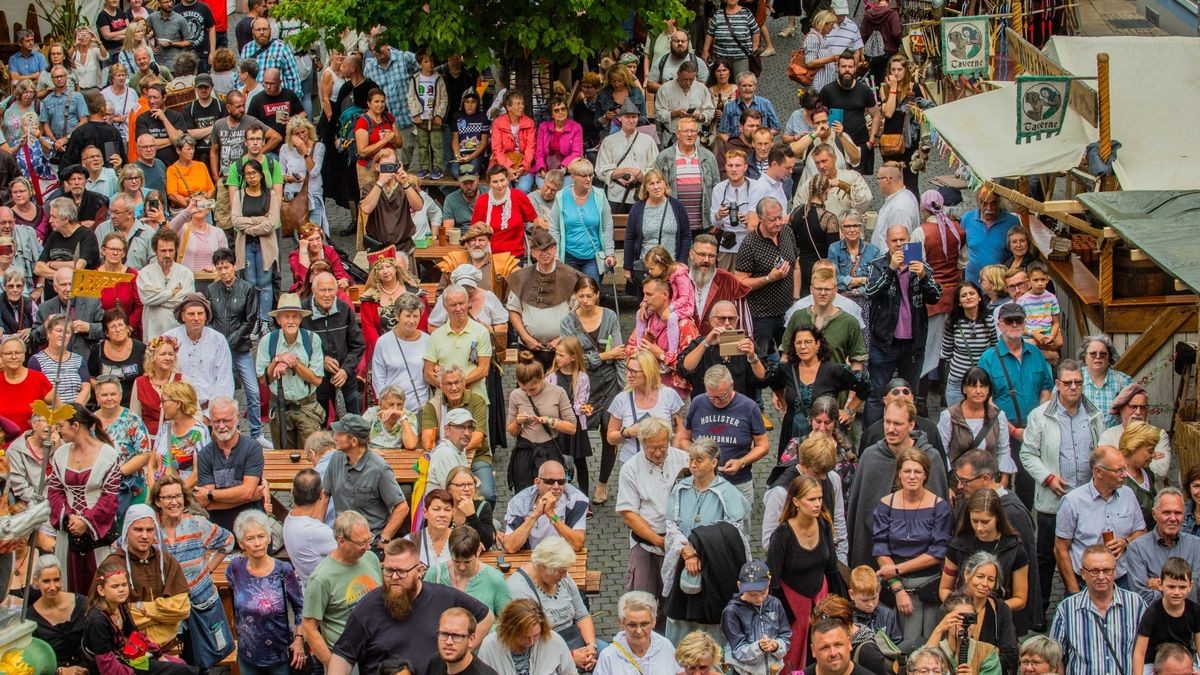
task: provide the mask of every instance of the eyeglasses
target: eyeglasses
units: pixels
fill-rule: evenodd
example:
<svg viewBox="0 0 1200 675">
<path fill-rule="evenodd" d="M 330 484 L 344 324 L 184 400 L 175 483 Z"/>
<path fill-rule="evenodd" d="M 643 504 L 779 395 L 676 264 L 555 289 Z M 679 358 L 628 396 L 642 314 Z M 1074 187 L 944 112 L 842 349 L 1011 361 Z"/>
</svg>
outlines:
<svg viewBox="0 0 1200 675">
<path fill-rule="evenodd" d="M 893 387 L 889 392 L 890 395 L 895 396 L 907 396 L 912 395 L 912 390 L 908 387 Z"/>
<path fill-rule="evenodd" d="M 1107 358 L 1110 354 L 1106 351 L 1087 351 L 1085 355 L 1089 357 L 1102 358 Z"/>
<path fill-rule="evenodd" d="M 361 548 L 369 548 L 373 545 L 377 538 L 374 534 L 365 541 L 359 541 L 354 539 L 347 536 L 346 539 L 353 544 Z"/>
<path fill-rule="evenodd" d="M 1060 385 L 1066 388 L 1074 389 L 1079 388 L 1083 386 L 1083 380 L 1082 379 L 1078 380 L 1058 380 Z"/>
<path fill-rule="evenodd" d="M 1097 568 L 1092 568 L 1082 567 L 1081 571 L 1090 575 L 1099 577 L 1100 576 L 1115 576 L 1116 569 L 1115 567 Z"/>
<path fill-rule="evenodd" d="M 629 374 L 642 374 L 644 371 L 640 369 L 635 369 L 627 367 L 626 369 L 626 373 Z"/>
<path fill-rule="evenodd" d="M 1023 288 L 1028 285 L 1028 282 L 1020 282 L 1018 283 L 1006 284 L 1006 288 L 1010 290 L 1015 290 Z"/>
<path fill-rule="evenodd" d="M 568 481 L 564 478 L 544 478 L 539 476 L 538 479 L 541 482 L 550 485 L 565 485 Z"/>
<path fill-rule="evenodd" d="M 438 631 L 437 636 L 439 640 L 446 641 L 452 643 L 460 643 L 469 638 L 469 635 L 465 634 L 444 632 L 445 631 Z"/>
<path fill-rule="evenodd" d="M 1022 667 L 1030 666 L 1031 667 L 1037 667 L 1049 663 L 1040 657 L 1028 657 L 1019 659 L 1019 665 Z"/>
<path fill-rule="evenodd" d="M 943 672 L 941 668 L 936 666 L 921 666 L 923 667 L 911 668 L 907 671 L 912 675 L 942 675 Z"/>
<path fill-rule="evenodd" d="M 449 487 L 463 489 L 476 487 L 474 482 L 458 481 L 460 482 L 453 482 L 449 484 Z"/>
<path fill-rule="evenodd" d="M 1017 325 L 1025 323 L 1025 319 L 1021 317 L 1010 317 L 1003 319 L 1003 323 L 1009 325 Z"/>
<path fill-rule="evenodd" d="M 1112 473 L 1119 476 L 1128 474 L 1128 467 L 1124 466 L 1116 468 L 1112 468 L 1101 464 L 1097 464 L 1096 466 L 1101 469 Z"/>
<path fill-rule="evenodd" d="M 965 478 L 961 476 L 955 475 L 957 485 L 961 486 L 965 486 L 970 484 L 975 481 L 989 474 L 982 474 L 969 478 Z"/>
<path fill-rule="evenodd" d="M 423 566 L 421 562 L 406 569 L 386 567 L 382 569 L 383 576 L 390 578 L 402 579 L 415 570 Z"/>
<path fill-rule="evenodd" d="M 159 500 L 164 501 L 170 502 L 177 501 L 183 501 L 184 498 L 182 494 L 174 495 L 165 495 L 159 494 Z"/>
</svg>

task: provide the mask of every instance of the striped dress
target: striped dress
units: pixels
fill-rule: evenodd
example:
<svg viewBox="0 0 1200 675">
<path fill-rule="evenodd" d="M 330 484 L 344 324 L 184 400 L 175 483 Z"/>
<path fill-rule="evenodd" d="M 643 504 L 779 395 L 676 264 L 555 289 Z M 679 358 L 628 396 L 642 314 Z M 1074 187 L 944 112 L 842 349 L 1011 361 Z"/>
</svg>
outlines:
<svg viewBox="0 0 1200 675">
<path fill-rule="evenodd" d="M 205 518 L 194 515 L 185 515 L 175 527 L 173 536 L 167 537 L 167 527 L 163 527 L 163 542 L 165 550 L 175 557 L 181 567 L 188 584 L 191 603 L 205 607 L 218 594 L 206 564 L 206 554 L 211 551 L 220 551 L 227 554 L 233 551 L 234 539 L 232 533 L 214 524 Z"/>
<path fill-rule="evenodd" d="M 759 32 L 759 27 L 752 12 L 743 7 L 735 15 L 726 15 L 723 9 L 710 18 L 705 34 L 713 37 L 712 51 L 717 57 L 733 60 L 747 58 L 747 52 L 753 53 L 753 44 L 752 37 Z"/>
<path fill-rule="evenodd" d="M 946 391 L 958 393 L 960 389 L 962 378 L 970 368 L 978 364 L 979 358 L 990 347 L 995 345 L 997 340 L 996 331 L 992 315 L 980 308 L 977 319 L 973 321 L 964 318 L 956 322 L 953 327 L 947 326 L 943 334 L 941 346 L 941 359 L 949 359 L 949 371 L 946 384 Z"/>
<path fill-rule="evenodd" d="M 674 189 L 674 196 L 680 200 L 684 207 L 690 223 L 702 223 L 703 179 L 700 154 L 697 152 L 688 157 L 676 150 L 675 163 L 676 179 Z"/>
</svg>

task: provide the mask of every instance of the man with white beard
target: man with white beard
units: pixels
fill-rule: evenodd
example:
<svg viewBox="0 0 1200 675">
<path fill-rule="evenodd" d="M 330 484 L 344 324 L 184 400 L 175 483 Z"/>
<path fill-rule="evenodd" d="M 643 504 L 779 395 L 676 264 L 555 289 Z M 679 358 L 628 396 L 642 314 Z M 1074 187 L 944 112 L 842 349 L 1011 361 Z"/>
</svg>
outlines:
<svg viewBox="0 0 1200 675">
<path fill-rule="evenodd" d="M 196 498 L 207 511 L 212 522 L 230 531 L 238 515 L 245 510 L 263 510 L 263 493 L 261 488 L 264 463 L 262 446 L 253 438 L 241 435 L 238 424 L 240 418 L 238 403 L 228 396 L 217 396 L 210 401 L 208 411 L 212 429 L 212 441 L 197 452 L 196 486 L 194 490 Z"/>
<path fill-rule="evenodd" d="M 507 298 L 507 285 L 505 277 L 520 267 L 520 261 L 509 252 L 491 252 L 491 239 L 493 232 L 490 226 L 482 222 L 476 222 L 463 234 L 461 241 L 463 248 L 455 247 L 436 264 L 443 274 L 439 282 L 439 292 L 450 284 L 453 272 L 459 265 L 470 263 L 482 273 L 479 288 L 492 291 L 499 299 Z"/>
<path fill-rule="evenodd" d="M 699 335 L 706 336 L 713 329 L 709 317 L 717 302 L 728 301 L 735 304 L 739 320 L 736 327 L 746 332 L 749 337 L 753 334 L 749 311 L 744 300 L 750 289 L 731 273 L 717 267 L 718 247 L 716 238 L 709 234 L 702 234 L 695 237 L 689 256 L 689 270 L 696 289 L 696 313 Z"/>
<path fill-rule="evenodd" d="M 442 614 L 452 607 L 461 607 L 476 618 L 477 629 L 465 639 L 472 651 L 477 648 L 483 636 L 488 635 L 495 618 L 486 605 L 454 587 L 421 581 L 427 567 L 421 562 L 417 544 L 407 539 L 395 539 L 386 544 L 382 566 L 383 586 L 367 593 L 351 612 L 344 630 L 332 649 L 332 657 L 326 672 L 330 675 L 349 675 L 356 664 L 361 673 L 377 672 L 381 663 L 391 655 L 402 655 L 412 663 L 427 664 L 438 651 L 438 629 Z"/>
</svg>

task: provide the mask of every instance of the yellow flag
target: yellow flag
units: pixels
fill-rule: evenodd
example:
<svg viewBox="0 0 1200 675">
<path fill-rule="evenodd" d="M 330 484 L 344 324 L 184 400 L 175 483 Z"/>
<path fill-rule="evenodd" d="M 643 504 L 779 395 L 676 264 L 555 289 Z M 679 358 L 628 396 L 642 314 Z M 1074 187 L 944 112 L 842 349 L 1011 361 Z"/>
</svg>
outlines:
<svg viewBox="0 0 1200 675">
<path fill-rule="evenodd" d="M 125 273 L 116 273 L 93 270 L 76 269 L 73 276 L 72 297 L 84 297 L 99 298 L 103 290 L 116 286 L 120 283 L 130 281 L 135 277 L 131 274 Z"/>
</svg>

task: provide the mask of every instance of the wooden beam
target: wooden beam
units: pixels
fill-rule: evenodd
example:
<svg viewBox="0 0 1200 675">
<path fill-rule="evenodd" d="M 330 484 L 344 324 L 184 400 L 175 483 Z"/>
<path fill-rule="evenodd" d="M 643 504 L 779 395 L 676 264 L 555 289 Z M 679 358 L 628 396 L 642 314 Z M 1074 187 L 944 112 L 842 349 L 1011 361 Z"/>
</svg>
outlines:
<svg viewBox="0 0 1200 675">
<path fill-rule="evenodd" d="M 1086 210 L 1082 203 L 1073 199 L 1057 200 L 1043 202 L 1044 208 L 1049 212 L 1058 212 L 1074 214 L 1084 214 Z M 1047 192 L 1047 194 L 1052 194 L 1052 192 Z"/>
<path fill-rule="evenodd" d="M 1062 211 L 1047 211 L 1045 204 L 1041 202 L 1010 188 L 990 182 L 986 185 L 996 194 L 1035 213 L 1046 214 L 1083 232 L 1099 238 L 1103 237 L 1102 231 L 1081 218 Z"/>
<path fill-rule="evenodd" d="M 1162 310 L 1140 337 L 1127 349 L 1114 367 L 1121 372 L 1134 374 L 1140 371 L 1160 348 L 1182 327 L 1196 317 L 1197 311 L 1193 305 Z"/>
<path fill-rule="evenodd" d="M 1130 257 L 1131 261 L 1144 261 L 1150 259 L 1146 253 L 1140 249 L 1134 248 L 1130 248 Z"/>
<path fill-rule="evenodd" d="M 1086 73 L 1070 73 L 1043 55 L 1039 49 L 1010 28 L 1006 28 L 1005 32 L 1010 54 L 1027 74 L 1038 75 L 1089 75 Z M 1076 80 L 1070 83 L 1071 91 L 1069 98 L 1069 106 L 1093 127 L 1098 127 L 1098 97 L 1097 92 L 1080 81 Z"/>
<path fill-rule="evenodd" d="M 1109 226 L 1105 226 L 1102 231 L 1102 237 L 1105 239 L 1119 239 L 1120 235 L 1116 231 L 1115 229 Z"/>
</svg>

